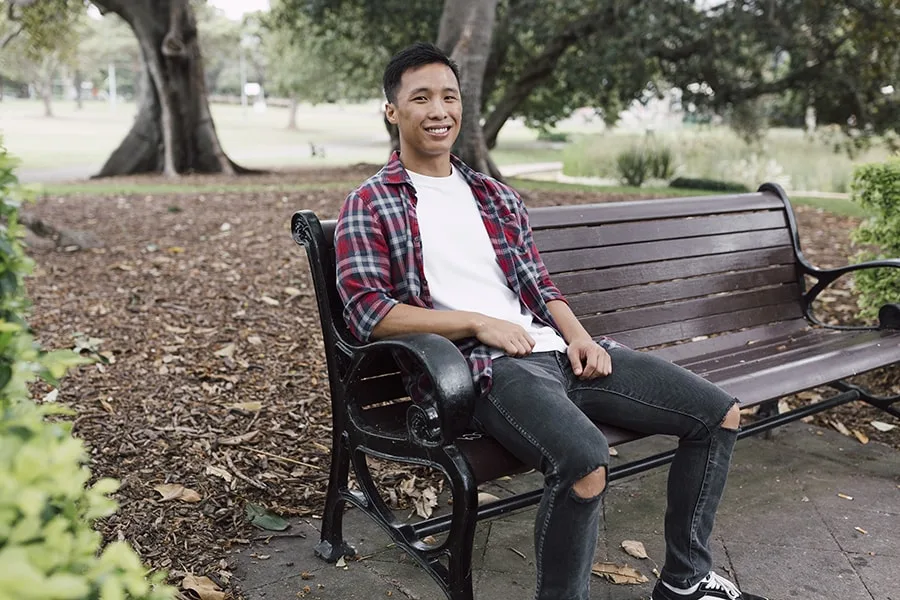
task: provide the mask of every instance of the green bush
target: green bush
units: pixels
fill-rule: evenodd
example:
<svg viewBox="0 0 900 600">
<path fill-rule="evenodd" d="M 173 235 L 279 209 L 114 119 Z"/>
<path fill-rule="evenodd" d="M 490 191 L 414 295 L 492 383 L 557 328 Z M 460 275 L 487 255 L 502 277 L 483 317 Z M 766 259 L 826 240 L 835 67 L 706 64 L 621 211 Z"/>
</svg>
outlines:
<svg viewBox="0 0 900 600">
<path fill-rule="evenodd" d="M 632 147 L 622 152 L 617 156 L 616 163 L 619 176 L 621 180 L 624 184 L 629 186 L 640 187 L 647 177 L 650 170 L 650 166 L 647 155 L 643 148 L 637 147 Z"/>
<path fill-rule="evenodd" d="M 863 251 L 856 256 L 859 262 L 870 260 L 900 257 L 900 159 L 892 159 L 884 163 L 864 165 L 856 169 L 851 184 L 851 197 L 872 216 L 863 222 L 853 233 L 852 238 L 856 243 L 876 247 L 876 251 Z M 876 316 L 880 307 L 887 303 L 900 303 L 900 269 L 895 268 L 864 269 L 855 273 L 855 285 L 859 292 L 858 302 L 861 318 L 872 318 Z"/>
<path fill-rule="evenodd" d="M 148 582 L 139 558 L 126 543 L 111 543 L 100 553 L 101 535 L 92 528 L 93 522 L 114 512 L 117 504 L 107 496 L 119 486 L 115 480 L 101 479 L 88 487 L 91 474 L 85 465 L 87 457 L 82 443 L 71 436 L 71 423 L 46 419 L 67 411 L 53 404 L 36 405 L 30 398 L 28 386 L 38 375 L 53 383 L 71 366 L 84 361 L 72 351 L 42 352 L 23 319 L 28 309 L 22 278 L 31 270 L 31 262 L 24 254 L 20 242 L 23 232 L 17 216 L 23 197 L 13 171 L 14 163 L 0 143 L 0 346 L 0 566 L 0 600 L 164 600 L 174 597 L 174 591 L 160 583 L 164 575 L 157 572 Z"/>
<path fill-rule="evenodd" d="M 654 178 L 668 180 L 672 178 L 675 170 L 674 155 L 673 151 L 669 148 L 665 146 L 656 146 L 647 149 L 647 157 L 650 176 Z"/>
<path fill-rule="evenodd" d="M 711 179 L 691 178 L 680 177 L 673 180 L 669 183 L 670 187 L 676 188 L 704 190 L 743 193 L 751 191 L 747 186 L 741 183 L 716 180 Z"/>
</svg>

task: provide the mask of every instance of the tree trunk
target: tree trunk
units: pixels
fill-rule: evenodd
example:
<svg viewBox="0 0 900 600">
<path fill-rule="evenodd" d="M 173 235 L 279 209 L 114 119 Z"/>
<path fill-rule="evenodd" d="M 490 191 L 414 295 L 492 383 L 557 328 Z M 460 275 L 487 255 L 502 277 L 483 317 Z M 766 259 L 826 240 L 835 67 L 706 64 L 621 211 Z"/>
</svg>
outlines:
<svg viewBox="0 0 900 600">
<path fill-rule="evenodd" d="M 81 85 L 82 87 L 82 74 L 80 69 L 75 69 L 74 73 L 73 84 L 75 96 L 76 106 L 77 111 L 83 108 Z"/>
<path fill-rule="evenodd" d="M 51 70 L 43 79 L 40 83 L 41 88 L 40 93 L 44 106 L 44 116 L 50 118 L 54 117 L 52 110 L 53 74 Z"/>
<path fill-rule="evenodd" d="M 99 0 L 93 3 L 104 12 L 113 12 L 123 18 L 133 30 L 139 42 L 144 66 L 144 79 L 140 88 L 139 111 L 131 130 L 103 167 L 97 177 L 153 172 L 161 172 L 168 176 L 194 172 L 235 174 L 248 171 L 231 162 L 222 149 L 210 114 L 195 16 L 188 0 Z"/>
<path fill-rule="evenodd" d="M 298 101 L 295 95 L 290 97 L 289 114 L 289 119 L 287 129 L 292 130 L 297 130 L 297 119 Z"/>
<path fill-rule="evenodd" d="M 470 166 L 480 172 L 499 178 L 500 174 L 495 164 L 491 161 L 480 122 L 482 99 L 482 84 L 489 56 L 498 0 L 445 0 L 440 26 L 437 46 L 449 52 L 460 67 L 461 87 L 463 110 L 460 134 L 455 146 L 456 153 Z"/>
</svg>

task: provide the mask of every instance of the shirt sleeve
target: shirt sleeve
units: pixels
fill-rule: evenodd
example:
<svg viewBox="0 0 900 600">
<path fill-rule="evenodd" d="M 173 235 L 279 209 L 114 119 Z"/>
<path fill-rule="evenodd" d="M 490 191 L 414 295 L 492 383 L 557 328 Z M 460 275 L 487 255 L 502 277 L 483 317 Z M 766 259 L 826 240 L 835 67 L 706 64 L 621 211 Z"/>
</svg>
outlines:
<svg viewBox="0 0 900 600">
<path fill-rule="evenodd" d="M 362 342 L 370 341 L 374 328 L 398 302 L 391 295 L 393 288 L 391 280 L 390 253 L 379 216 L 357 191 L 348 196 L 339 216 L 335 232 L 335 246 L 337 289 L 344 306 L 343 317 L 352 334 Z"/>
<path fill-rule="evenodd" d="M 541 296 L 545 303 L 554 300 L 559 300 L 568 303 L 564 296 L 552 281 L 536 246 L 534 240 L 527 209 L 520 195 L 514 191 L 517 200 L 520 225 L 523 235 L 523 241 L 538 271 L 538 285 Z"/>
</svg>

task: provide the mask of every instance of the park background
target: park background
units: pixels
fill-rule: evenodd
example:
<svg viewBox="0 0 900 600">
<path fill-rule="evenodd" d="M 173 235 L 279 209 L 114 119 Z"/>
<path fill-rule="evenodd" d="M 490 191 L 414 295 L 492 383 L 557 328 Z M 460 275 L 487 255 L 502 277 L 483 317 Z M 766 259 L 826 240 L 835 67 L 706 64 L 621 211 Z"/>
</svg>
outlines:
<svg viewBox="0 0 900 600">
<path fill-rule="evenodd" d="M 319 330 L 303 252 L 289 240 L 290 213 L 304 207 L 333 218 L 347 193 L 380 167 L 395 142 L 383 121 L 380 73 L 391 53 L 420 38 L 454 47 L 466 35 L 470 52 L 459 51 L 468 114 L 458 151 L 474 165 L 503 177 L 525 194 L 529 206 L 703 194 L 780 182 L 795 203 L 805 252 L 821 268 L 844 265 L 862 249 L 850 235 L 871 214 L 851 196 L 854 168 L 896 155 L 900 64 L 900 8 L 894 1 L 861 0 L 830 5 L 801 0 L 753 2 L 476 0 L 410 3 L 393 0 L 238 2 L 82 2 L 74 0 L 4 1 L 0 27 L 0 134 L 32 205 L 24 206 L 28 251 L 36 266 L 27 283 L 33 306 L 29 322 L 43 347 L 76 351 L 99 362 L 77 368 L 57 385 L 35 384 L 31 390 L 38 403 L 71 407 L 73 434 L 86 442 L 92 472 L 121 480 L 118 512 L 97 523 L 105 541 L 127 540 L 147 566 L 164 571 L 180 587 L 192 576 L 209 576 L 213 587 L 238 595 L 230 560 L 252 534 L 252 516 L 308 517 L 320 510 L 327 478 L 330 412 Z M 847 434 L 849 442 L 900 445 L 896 419 L 877 429 L 887 416 L 854 404 L 815 422 Z M 408 509 L 435 480 L 386 465 L 378 475 Z M 857 291 L 850 277 L 823 296 L 821 312 L 831 322 L 855 319 Z M 198 29 L 171 57 L 159 51 L 175 10 Z M 161 88 L 183 100 L 167 135 L 162 117 Z M 210 138 L 219 142 L 225 157 L 203 158 Z M 144 39 L 155 52 L 143 55 L 135 31 L 154 29 Z M 789 405 L 818 400 L 814 390 L 785 400 Z M 875 373 L 884 386 L 897 388 L 896 372 Z M 157 79 L 144 75 L 150 62 L 163 71 Z M 200 118 L 207 101 L 211 120 Z"/>
</svg>

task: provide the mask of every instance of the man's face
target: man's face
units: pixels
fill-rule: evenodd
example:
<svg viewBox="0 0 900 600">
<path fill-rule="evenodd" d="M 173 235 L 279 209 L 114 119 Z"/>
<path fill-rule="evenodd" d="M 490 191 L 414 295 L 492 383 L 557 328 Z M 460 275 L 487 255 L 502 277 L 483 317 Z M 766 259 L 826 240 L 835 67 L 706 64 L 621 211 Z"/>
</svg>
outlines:
<svg viewBox="0 0 900 600">
<path fill-rule="evenodd" d="M 462 110 L 459 85 L 452 70 L 444 64 L 434 63 L 405 71 L 402 76 L 400 87 L 396 95 L 396 102 L 386 104 L 385 113 L 388 121 L 399 126 L 402 156 L 410 158 L 427 158 L 449 153 L 458 135 Z"/>
</svg>

